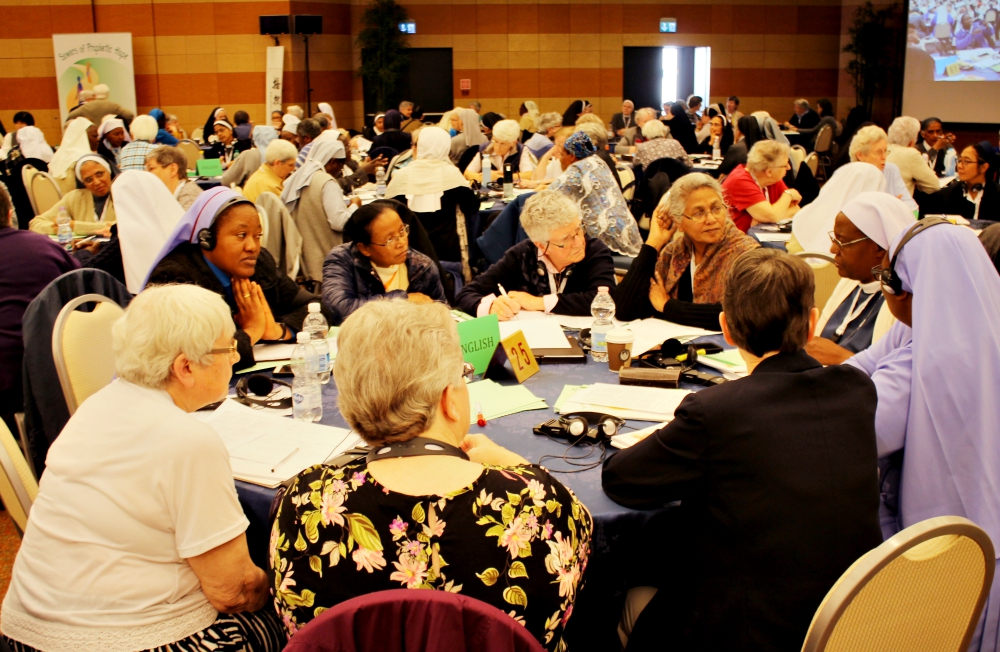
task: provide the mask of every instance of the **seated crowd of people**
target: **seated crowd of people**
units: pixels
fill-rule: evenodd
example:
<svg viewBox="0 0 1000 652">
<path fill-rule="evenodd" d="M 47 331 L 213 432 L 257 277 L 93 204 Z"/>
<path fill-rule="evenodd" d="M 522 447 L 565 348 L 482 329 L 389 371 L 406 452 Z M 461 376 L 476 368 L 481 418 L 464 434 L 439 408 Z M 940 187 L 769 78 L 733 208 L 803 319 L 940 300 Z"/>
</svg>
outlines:
<svg viewBox="0 0 1000 652">
<path fill-rule="evenodd" d="M 852 562 L 903 528 L 935 515 L 966 515 L 1000 543 L 994 435 L 1000 416 L 990 393 L 1000 365 L 1000 225 L 976 233 L 954 221 L 1000 221 L 999 155 L 991 143 L 957 143 L 938 118 L 897 117 L 886 130 L 856 113 L 838 123 L 830 100 L 796 100 L 790 120 L 780 123 L 764 111 L 743 115 L 737 96 L 713 105 L 694 95 L 658 110 L 626 101 L 607 123 L 582 99 L 560 114 L 526 101 L 515 120 L 470 103 L 431 121 L 411 101 L 377 115 L 360 133 L 340 128 L 329 103 L 311 118 L 295 105 L 255 125 L 246 112 L 214 108 L 203 128 L 202 156 L 220 160 L 222 181 L 206 189 L 188 175 L 187 134 L 159 108 L 139 116 L 89 91 L 52 149 L 28 112 L 18 112 L 0 155 L 8 174 L 0 188 L 0 415 L 13 431 L 25 400 L 23 315 L 52 281 L 78 268 L 102 269 L 134 296 L 112 333 L 116 378 L 80 405 L 51 446 L 0 618 L 0 633 L 14 651 L 93 649 L 276 651 L 319 614 L 358 596 L 395 587 L 460 593 L 500 608 L 549 650 L 565 650 L 564 636 L 594 548 L 590 510 L 550 471 L 470 430 L 469 376 L 451 310 L 510 321 L 522 311 L 587 317 L 600 287 L 610 288 L 620 320 L 654 318 L 720 332 L 747 364 L 749 376 L 689 395 L 666 426 L 603 462 L 602 489 L 618 505 L 645 510 L 681 503 L 643 531 L 617 634 L 628 650 L 680 649 L 797 650 L 824 595 Z M 340 331 L 333 370 L 339 412 L 372 448 L 421 438 L 446 453 L 313 466 L 290 479 L 274 507 L 266 569 L 250 560 L 244 515 L 221 438 L 190 414 L 227 396 L 233 372 L 256 366 L 254 344 L 293 341 L 314 302 Z M 30 163 L 67 189 L 58 202 L 34 216 L 19 170 Z M 790 133 L 808 152 L 827 127 L 833 138 L 824 183 L 818 184 L 789 143 Z M 840 279 L 825 305 L 816 305 L 815 273 L 798 253 L 831 257 Z M 970 650 L 996 650 L 1000 588 L 994 588 Z M 761 246 L 753 227 L 791 222 L 788 253 Z M 528 191 L 487 214 L 480 202 L 507 180 Z M 385 173 L 385 193 L 366 201 L 356 192 Z M 76 244 L 55 242 L 68 223 Z M 705 156 L 722 162 L 718 169 L 698 167 Z"/>
</svg>

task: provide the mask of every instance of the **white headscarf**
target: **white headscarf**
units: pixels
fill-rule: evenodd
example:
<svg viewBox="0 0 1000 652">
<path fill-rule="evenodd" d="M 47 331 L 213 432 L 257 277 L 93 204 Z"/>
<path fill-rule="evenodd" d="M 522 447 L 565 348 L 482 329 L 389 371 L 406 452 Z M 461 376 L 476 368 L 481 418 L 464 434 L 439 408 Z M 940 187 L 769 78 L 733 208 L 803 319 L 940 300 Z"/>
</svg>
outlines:
<svg viewBox="0 0 1000 652">
<path fill-rule="evenodd" d="M 142 290 L 143 283 L 159 253 L 185 212 L 163 182 L 150 172 L 129 170 L 121 173 L 112 186 L 111 193 L 115 208 L 120 246 L 127 288 L 134 294 Z"/>
<path fill-rule="evenodd" d="M 409 208 L 415 212 L 434 212 L 440 210 L 441 206 L 440 200 L 444 192 L 456 187 L 468 187 L 469 183 L 449 158 L 451 138 L 447 132 L 438 127 L 425 127 L 418 132 L 417 155 L 416 160 L 395 172 L 386 190 L 386 197 L 406 196 Z"/>
<path fill-rule="evenodd" d="M 332 129 L 337 130 L 338 128 L 334 112 L 331 105 L 328 103 L 319 103 L 318 106 L 319 111 L 329 117 Z"/>
<path fill-rule="evenodd" d="M 132 141 L 131 137 L 127 129 L 125 129 L 124 121 L 111 115 L 106 115 L 102 120 L 98 130 L 98 135 L 103 141 L 105 145 L 109 150 L 114 151 L 114 149 L 105 138 L 106 134 L 115 129 L 120 127 L 124 130 L 125 136 L 124 142 L 127 143 Z"/>
<path fill-rule="evenodd" d="M 15 132 L 16 141 L 19 143 L 22 155 L 26 158 L 34 158 L 39 159 L 47 163 L 53 158 L 53 150 L 48 144 L 42 131 L 38 128 L 34 126 L 26 126 L 19 129 Z"/>
<path fill-rule="evenodd" d="M 293 211 L 299 199 L 304 188 L 311 183 L 313 175 L 323 170 L 331 158 L 346 159 L 346 151 L 342 143 L 336 139 L 320 140 L 313 141 L 308 155 L 303 165 L 285 181 L 281 199 L 288 207 L 289 211 Z"/>
<path fill-rule="evenodd" d="M 384 113 L 380 113 L 374 117 L 372 125 L 373 131 L 376 135 L 380 135 L 384 132 L 376 126 L 380 117 L 384 119 L 385 115 Z"/>
<path fill-rule="evenodd" d="M 474 110 L 467 108 L 462 108 L 457 110 L 463 125 L 463 130 L 462 134 L 465 139 L 466 147 L 477 146 L 489 142 L 489 139 L 482 132 L 480 128 L 480 117 Z"/>
<path fill-rule="evenodd" d="M 301 120 L 295 116 L 290 114 L 285 114 L 282 118 L 283 126 L 282 131 L 285 131 L 294 135 L 297 134 L 297 127 Z"/>
<path fill-rule="evenodd" d="M 886 184 L 884 176 L 878 168 L 869 164 L 855 162 L 846 164 L 839 168 L 824 186 L 815 200 L 800 211 L 792 221 L 792 230 L 795 237 L 805 252 L 829 254 L 830 246 L 829 233 L 833 228 L 836 216 L 848 202 L 863 192 L 884 191 Z"/>
<path fill-rule="evenodd" d="M 540 113 L 537 104 L 533 101 L 528 100 L 523 103 L 527 111 L 520 119 L 520 125 L 522 129 L 527 129 L 533 133 L 537 131 L 540 118 Z"/>
<path fill-rule="evenodd" d="M 81 169 L 84 164 L 88 162 L 93 162 L 97 163 L 106 169 L 106 171 L 110 173 L 112 172 L 110 164 L 103 156 L 93 153 L 89 153 L 79 158 L 74 167 L 74 173 L 77 180 L 83 183 L 83 179 L 81 176 Z"/>
<path fill-rule="evenodd" d="M 71 174 L 76 162 L 83 156 L 91 153 L 89 137 L 87 131 L 93 123 L 85 117 L 79 117 L 70 122 L 64 134 L 60 145 L 48 165 L 50 174 L 57 179 L 65 178 Z"/>
<path fill-rule="evenodd" d="M 884 250 L 888 251 L 891 243 L 905 230 L 912 226 L 916 221 L 912 212 L 902 201 L 886 192 L 863 192 L 847 203 L 841 210 L 859 230 Z"/>
</svg>

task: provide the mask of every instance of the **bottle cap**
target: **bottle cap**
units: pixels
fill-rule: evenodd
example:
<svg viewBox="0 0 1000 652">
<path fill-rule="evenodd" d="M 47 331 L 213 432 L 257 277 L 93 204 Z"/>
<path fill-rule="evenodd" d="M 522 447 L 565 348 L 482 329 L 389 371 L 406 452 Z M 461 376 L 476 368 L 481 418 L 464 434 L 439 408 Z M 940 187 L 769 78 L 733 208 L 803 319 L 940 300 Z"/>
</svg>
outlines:
<svg viewBox="0 0 1000 652">
<path fill-rule="evenodd" d="M 306 344 L 310 343 L 311 338 L 311 334 L 302 330 L 301 332 L 297 333 L 296 340 L 298 344 Z"/>
<path fill-rule="evenodd" d="M 609 287 L 607 286 L 599 286 L 598 290 L 600 294 L 601 293 L 609 293 Z"/>
<path fill-rule="evenodd" d="M 315 313 L 321 313 L 321 306 L 319 302 L 312 302 L 308 304 L 308 311 L 310 314 Z"/>
</svg>

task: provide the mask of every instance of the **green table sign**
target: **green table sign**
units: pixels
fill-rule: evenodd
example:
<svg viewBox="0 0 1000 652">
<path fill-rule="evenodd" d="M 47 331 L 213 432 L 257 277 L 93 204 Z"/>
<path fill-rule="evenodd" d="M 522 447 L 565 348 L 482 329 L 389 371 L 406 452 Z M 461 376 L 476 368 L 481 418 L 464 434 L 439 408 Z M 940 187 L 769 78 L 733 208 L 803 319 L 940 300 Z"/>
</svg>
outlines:
<svg viewBox="0 0 1000 652">
<path fill-rule="evenodd" d="M 477 376 L 485 372 L 496 348 L 500 342 L 500 334 L 497 314 L 492 314 L 487 316 L 458 323 L 457 327 L 463 352 L 463 360 L 474 365 Z"/>
</svg>

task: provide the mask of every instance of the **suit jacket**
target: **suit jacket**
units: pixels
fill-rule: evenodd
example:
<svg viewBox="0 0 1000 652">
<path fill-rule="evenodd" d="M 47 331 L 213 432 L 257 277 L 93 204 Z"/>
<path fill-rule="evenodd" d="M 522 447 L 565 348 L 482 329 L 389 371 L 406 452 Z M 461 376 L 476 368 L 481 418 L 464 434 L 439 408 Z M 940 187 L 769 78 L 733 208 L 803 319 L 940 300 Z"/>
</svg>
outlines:
<svg viewBox="0 0 1000 652">
<path fill-rule="evenodd" d="M 801 115 L 795 114 L 790 118 L 789 123 L 791 125 L 801 129 L 810 129 L 816 126 L 820 122 L 820 117 L 816 111 L 809 109 L 807 112 Z"/>
<path fill-rule="evenodd" d="M 685 526 L 674 543 L 682 548 L 659 563 L 670 564 L 669 588 L 660 591 L 638 619 L 628 649 L 645 649 L 641 641 L 670 638 L 678 650 L 799 650 L 816 608 L 837 579 L 855 560 L 882 542 L 878 519 L 879 499 L 875 426 L 876 390 L 870 380 L 842 365 L 824 367 L 803 351 L 777 355 L 763 360 L 750 376 L 689 395 L 676 411 L 674 421 L 636 445 L 605 461 L 602 479 L 605 492 L 618 503 L 635 508 L 656 508 L 678 499 Z"/>
<path fill-rule="evenodd" d="M 611 127 L 616 136 L 618 131 L 627 127 L 631 128 L 636 126 L 635 117 L 635 111 L 631 114 L 629 124 L 627 126 L 622 112 L 614 114 L 611 120 Z"/>
</svg>

